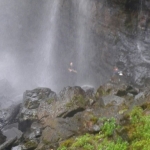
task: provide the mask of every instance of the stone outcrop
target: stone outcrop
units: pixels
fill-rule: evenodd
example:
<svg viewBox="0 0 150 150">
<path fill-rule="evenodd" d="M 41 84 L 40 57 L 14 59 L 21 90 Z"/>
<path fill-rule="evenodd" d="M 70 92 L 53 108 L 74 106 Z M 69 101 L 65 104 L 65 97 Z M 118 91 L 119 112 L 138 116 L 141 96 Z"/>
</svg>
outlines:
<svg viewBox="0 0 150 150">
<path fill-rule="evenodd" d="M 55 93 L 49 89 L 47 88 L 38 88 L 36 89 L 35 89 L 31 91 L 26 91 L 24 94 L 23 98 L 23 102 L 21 106 L 20 112 L 19 123 L 20 121 L 19 127 L 20 129 L 25 131 L 28 127 L 28 126 L 25 125 L 30 124 L 29 126 L 30 126 L 33 121 L 37 119 L 38 109 L 40 107 L 41 103 L 48 104 L 48 103 L 52 103 L 53 101 L 57 101 L 57 97 Z"/>
<path fill-rule="evenodd" d="M 3 133 L 7 138 L 5 144 L 0 146 L 9 147 L 20 148 L 20 150 L 27 149 L 44 149 L 46 150 L 50 148 L 55 149 L 57 148 L 59 143 L 62 141 L 72 137 L 75 137 L 82 134 L 89 133 L 94 134 L 100 132 L 104 122 L 102 118 L 109 118 L 114 117 L 118 123 L 123 124 L 126 122 L 125 117 L 128 112 L 136 105 L 144 108 L 148 105 L 150 97 L 149 93 L 149 89 L 143 91 L 130 85 L 130 86 L 120 81 L 117 83 L 112 83 L 111 81 L 101 86 L 95 91 L 93 88 L 86 87 L 82 88 L 78 86 L 72 87 L 65 87 L 57 94 L 49 89 L 47 88 L 39 88 L 29 91 L 24 92 L 23 101 L 20 108 L 19 114 L 14 119 L 17 123 L 11 124 L 9 121 L 8 124 L 3 127 Z M 145 110 L 144 113 L 149 115 L 149 110 Z M 13 137 L 13 141 L 9 141 L 12 139 Z M 22 144 L 20 144 L 19 146 L 20 140 Z M 17 147 L 14 146 L 18 145 Z"/>
</svg>

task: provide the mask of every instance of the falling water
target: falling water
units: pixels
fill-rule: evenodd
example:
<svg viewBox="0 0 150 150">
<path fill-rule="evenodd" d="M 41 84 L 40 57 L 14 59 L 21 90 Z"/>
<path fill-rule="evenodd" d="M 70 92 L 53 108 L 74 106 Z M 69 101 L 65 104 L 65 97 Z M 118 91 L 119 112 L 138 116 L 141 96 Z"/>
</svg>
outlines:
<svg viewBox="0 0 150 150">
<path fill-rule="evenodd" d="M 78 14 L 77 21 L 77 40 L 76 42 L 78 54 L 78 65 L 77 70 L 78 68 L 77 80 L 77 84 L 79 85 L 90 84 L 88 85 L 92 84 L 89 75 L 91 75 L 90 73 L 89 64 L 91 60 L 92 62 L 92 57 L 93 53 L 91 45 L 92 39 L 90 32 L 90 28 L 91 22 L 90 23 L 92 16 L 92 12 L 93 2 L 89 0 L 76 0 L 78 8 L 77 13 Z"/>
<path fill-rule="evenodd" d="M 150 63 L 150 59 L 149 46 L 149 39 L 150 41 L 149 35 L 150 35 L 149 31 L 146 31 L 146 28 L 147 15 L 143 10 L 143 0 L 141 0 L 140 4 L 139 17 L 138 31 L 139 35 L 138 33 L 137 47 L 138 51 L 143 62 L 148 63 Z M 145 33 L 146 32 L 146 35 Z"/>
<path fill-rule="evenodd" d="M 54 74 L 56 69 L 55 66 L 54 58 L 55 50 L 54 46 L 55 44 L 56 38 L 57 24 L 57 20 L 59 13 L 59 4 L 60 4 L 59 0 L 53 0 L 48 2 L 50 3 L 46 4 L 50 6 L 49 11 L 47 15 L 49 16 L 43 21 L 47 22 L 48 29 L 42 38 L 44 39 L 43 46 L 44 44 L 44 47 L 40 52 L 39 70 L 38 71 L 39 78 L 37 79 L 36 79 L 38 83 L 38 86 L 43 86 L 56 88 L 53 86 L 55 86 L 54 82 L 55 74 Z"/>
</svg>

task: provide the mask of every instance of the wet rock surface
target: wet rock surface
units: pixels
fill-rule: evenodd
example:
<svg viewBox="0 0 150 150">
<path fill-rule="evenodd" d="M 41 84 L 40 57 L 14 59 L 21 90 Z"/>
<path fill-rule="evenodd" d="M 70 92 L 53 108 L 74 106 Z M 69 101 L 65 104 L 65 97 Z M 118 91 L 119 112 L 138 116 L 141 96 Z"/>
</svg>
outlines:
<svg viewBox="0 0 150 150">
<path fill-rule="evenodd" d="M 123 124 L 127 122 L 124 116 L 128 112 L 135 106 L 142 106 L 144 109 L 149 101 L 150 94 L 149 93 L 149 89 L 139 89 L 120 81 L 116 84 L 116 83 L 109 82 L 102 85 L 96 90 L 92 88 L 82 88 L 78 86 L 72 87 L 65 87 L 57 94 L 54 92 L 47 88 L 40 88 L 25 92 L 23 97 L 23 101 L 21 105 L 19 113 L 12 121 L 12 123 L 14 119 L 17 122 L 12 124 L 11 122 L 4 126 L 2 131 L 2 135 L 6 141 L 3 146 L 6 147 L 20 148 L 21 150 L 26 149 L 50 149 L 48 148 L 56 149 L 61 141 L 86 133 L 90 133 L 94 134 L 100 132 L 103 125 L 103 121 L 99 118 L 109 118 L 113 117 L 116 118 L 117 122 Z M 34 108 L 29 106 L 35 105 L 35 101 L 39 102 Z M 145 110 L 145 114 L 149 114 L 149 110 Z M 3 139 L 2 143 L 5 142 Z M 89 102 L 94 101 L 91 103 Z"/>
<path fill-rule="evenodd" d="M 149 50 L 150 44 L 150 7 L 150 2 L 146 0 L 141 4 L 139 1 L 132 0 L 128 1 L 124 0 L 112 0 L 104 1 L 96 0 L 90 1 L 89 5 L 83 5 L 83 1 L 78 2 L 73 0 L 63 0 L 60 4 L 60 14 L 57 19 L 58 34 L 55 39 L 57 42 L 55 48 L 56 56 L 59 56 L 59 64 L 66 64 L 56 71 L 58 81 L 54 83 L 61 86 L 64 81 L 66 85 L 76 83 L 76 77 L 78 76 L 78 85 L 88 83 L 98 88 L 96 90 L 89 86 L 82 87 L 78 86 L 70 87 L 67 86 L 61 90 L 61 92 L 57 94 L 48 88 L 37 88 L 32 90 L 28 90 L 24 93 L 21 105 L 16 105 L 9 108 L 0 110 L 0 126 L 3 130 L 2 131 L 0 141 L 0 149 L 12 147 L 15 149 L 42 149 L 46 150 L 51 148 L 56 149 L 60 141 L 86 133 L 96 133 L 100 131 L 103 123 L 99 118 L 107 117 L 106 118 L 115 117 L 118 123 L 126 124 L 129 118 L 126 118 L 126 113 L 130 111 L 134 106 L 142 106 L 145 110 L 145 114 L 149 115 L 150 111 L 146 109 L 148 104 L 150 101 L 150 89 L 148 88 L 150 81 L 150 74 L 149 70 L 150 56 Z M 69 61 L 65 59 L 67 55 L 72 62 L 72 56 L 69 55 L 71 50 L 73 56 L 76 56 L 77 49 L 82 50 L 73 41 L 81 41 L 86 51 L 82 51 L 82 56 L 89 56 L 84 59 L 73 57 L 73 61 L 78 64 L 77 68 L 79 75 L 77 73 L 74 78 L 64 72 Z M 0 89 L 1 89 L 0 96 L 1 101 L 10 100 L 13 96 L 13 88 L 5 82 L 1 82 Z M 77 35 L 79 26 L 85 31 L 84 40 L 78 38 L 82 35 Z M 113 69 L 114 65 L 124 74 L 120 76 L 113 73 Z M 59 52 L 63 47 L 65 50 L 61 57 Z M 7 97 L 7 93 L 11 93 L 12 97 Z M 100 86 L 99 85 L 109 80 L 109 82 Z M 17 122 L 19 126 L 11 125 Z M 66 75 L 62 80 L 62 73 Z M 81 11 L 85 9 L 86 7 L 89 11 Z M 59 66 L 57 62 L 55 66 Z M 78 62 L 79 59 L 83 61 Z M 136 84 L 138 87 L 134 88 Z M 76 14 L 73 12 L 79 12 Z M 75 22 L 80 22 L 79 24 Z"/>
<path fill-rule="evenodd" d="M 3 128 L 3 126 L 7 125 L 7 124 L 15 122 L 17 120 L 17 116 L 19 112 L 20 108 L 20 104 L 16 104 L 18 105 L 12 105 L 7 108 L 3 109 L 0 109 L 0 128 Z"/>
</svg>

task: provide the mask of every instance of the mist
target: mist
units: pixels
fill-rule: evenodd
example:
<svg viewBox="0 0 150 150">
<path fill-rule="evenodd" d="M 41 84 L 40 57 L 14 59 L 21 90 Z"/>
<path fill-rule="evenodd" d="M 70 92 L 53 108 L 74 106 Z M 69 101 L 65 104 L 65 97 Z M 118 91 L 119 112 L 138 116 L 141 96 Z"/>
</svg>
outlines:
<svg viewBox="0 0 150 150">
<path fill-rule="evenodd" d="M 60 91 L 64 86 L 68 86 L 88 84 L 94 84 L 95 80 L 98 76 L 92 71 L 87 68 L 89 67 L 88 63 L 92 61 L 93 57 L 92 52 L 93 51 L 92 44 L 92 36 L 89 31 L 90 25 L 84 28 L 86 23 L 90 22 L 90 17 L 92 17 L 92 13 L 88 7 L 90 1 L 86 1 L 86 6 L 84 7 L 83 2 L 73 1 L 75 2 L 70 2 L 55 0 L 43 1 L 45 0 L 28 0 L 24 1 L 14 0 L 11 1 L 7 0 L 4 1 L 0 0 L 0 18 L 1 22 L 0 29 L 1 34 L 0 39 L 0 80 L 4 79 L 8 81 L 13 88 L 19 93 L 24 93 L 22 92 L 28 89 L 32 89 L 38 87 L 48 87 L 55 91 Z M 72 62 L 79 73 L 76 76 L 76 81 L 70 81 L 70 75 L 68 71 L 69 63 Z M 70 3 L 71 8 L 66 6 L 67 2 L 68 3 Z M 80 16 L 81 13 L 84 16 Z M 64 10 L 67 8 L 69 10 Z M 84 20 L 82 19 L 86 16 Z M 86 80 L 84 80 L 86 75 Z M 96 75 L 97 77 L 93 77 Z"/>
</svg>

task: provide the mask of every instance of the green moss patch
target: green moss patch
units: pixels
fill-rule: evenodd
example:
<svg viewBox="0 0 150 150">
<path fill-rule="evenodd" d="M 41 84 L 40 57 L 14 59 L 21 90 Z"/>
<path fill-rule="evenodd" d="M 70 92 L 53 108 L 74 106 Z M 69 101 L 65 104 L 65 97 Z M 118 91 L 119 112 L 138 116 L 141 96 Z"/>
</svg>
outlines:
<svg viewBox="0 0 150 150">
<path fill-rule="evenodd" d="M 128 115 L 128 121 L 127 123 L 123 125 L 117 124 L 115 118 L 109 118 L 111 119 L 104 118 L 100 118 L 100 122 L 101 120 L 103 122 L 103 126 L 101 128 L 100 132 L 97 134 L 87 134 L 79 136 L 75 138 L 69 139 L 65 141 L 62 142 L 59 147 L 58 150 L 77 150 L 75 149 L 84 150 L 105 150 L 103 149 L 110 150 L 149 150 L 150 148 L 149 144 L 150 142 L 150 115 L 145 115 L 143 110 L 142 107 L 146 108 L 143 106 L 141 107 L 134 107 Z M 97 117 L 96 120 L 97 122 Z"/>
<path fill-rule="evenodd" d="M 86 99 L 81 95 L 76 95 L 78 96 L 74 96 L 71 100 L 71 101 L 66 104 L 66 107 L 69 108 L 76 107 L 74 106 L 85 107 L 86 105 Z"/>
</svg>

